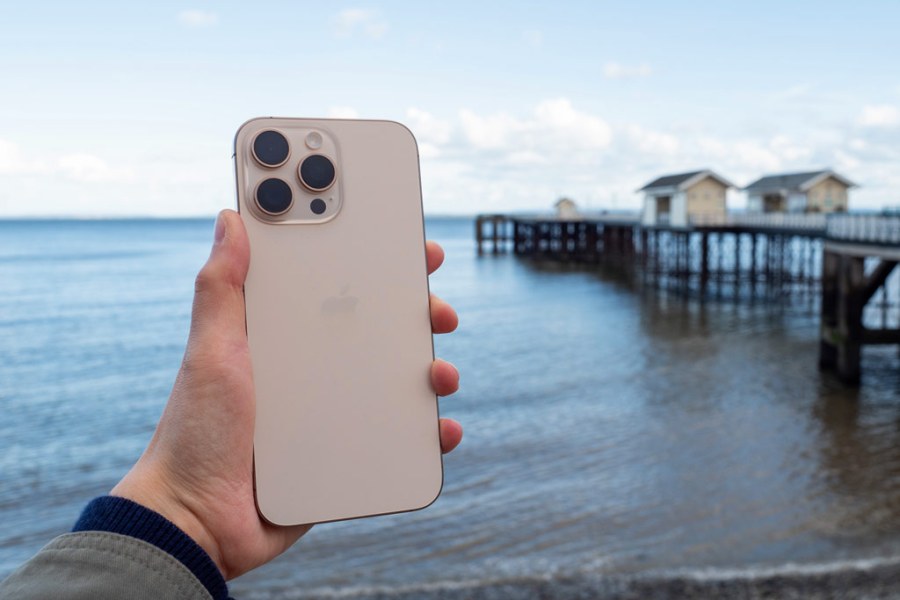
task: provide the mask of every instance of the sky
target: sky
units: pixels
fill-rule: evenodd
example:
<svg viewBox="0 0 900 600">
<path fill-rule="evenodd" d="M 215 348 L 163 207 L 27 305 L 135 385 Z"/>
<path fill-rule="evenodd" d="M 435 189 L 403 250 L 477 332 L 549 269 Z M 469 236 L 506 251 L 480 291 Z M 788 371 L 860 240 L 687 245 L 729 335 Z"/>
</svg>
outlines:
<svg viewBox="0 0 900 600">
<path fill-rule="evenodd" d="M 589 209 L 638 210 L 642 198 L 635 190 L 659 175 L 710 168 L 740 187 L 765 174 L 832 168 L 860 185 L 850 195 L 851 211 L 900 206 L 900 2 L 893 1 L 619 2 L 212 2 L 46 2 L 0 3 L 0 216 L 207 216 L 235 203 L 231 156 L 234 132 L 247 119 L 258 116 L 386 118 L 406 123 L 419 140 L 425 209 L 430 215 L 547 210 L 563 195 Z M 739 210 L 746 201 L 742 192 L 732 190 L 728 205 Z"/>
</svg>

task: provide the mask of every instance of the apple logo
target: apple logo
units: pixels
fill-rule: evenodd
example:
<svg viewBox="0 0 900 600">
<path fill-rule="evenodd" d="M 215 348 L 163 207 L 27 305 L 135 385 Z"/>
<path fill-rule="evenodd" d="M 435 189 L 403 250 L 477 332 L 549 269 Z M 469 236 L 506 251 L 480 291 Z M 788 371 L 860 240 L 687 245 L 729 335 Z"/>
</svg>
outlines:
<svg viewBox="0 0 900 600">
<path fill-rule="evenodd" d="M 359 300 L 358 297 L 349 295 L 349 285 L 344 285 L 340 292 L 340 295 L 328 297 L 322 302 L 321 309 L 322 313 L 328 315 L 350 314 L 355 312 Z"/>
</svg>

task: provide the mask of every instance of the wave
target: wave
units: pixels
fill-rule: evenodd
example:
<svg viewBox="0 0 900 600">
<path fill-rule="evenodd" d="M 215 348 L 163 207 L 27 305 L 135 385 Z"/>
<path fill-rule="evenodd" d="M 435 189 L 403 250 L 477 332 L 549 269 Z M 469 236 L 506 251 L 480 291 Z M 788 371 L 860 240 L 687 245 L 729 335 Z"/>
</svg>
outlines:
<svg viewBox="0 0 900 600">
<path fill-rule="evenodd" d="M 675 578 L 688 578 L 700 581 L 710 580 L 715 581 L 737 579 L 752 580 L 779 577 L 804 577 L 833 574 L 851 571 L 864 572 L 886 568 L 897 568 L 900 573 L 900 556 L 894 557 L 882 557 L 838 560 L 816 563 L 787 563 L 775 566 L 760 566 L 725 568 L 716 567 L 676 569 L 652 572 L 647 576 Z"/>
<path fill-rule="evenodd" d="M 546 599 L 573 600 L 591 599 L 602 600 L 647 600 L 709 598 L 737 598 L 749 600 L 798 599 L 812 600 L 837 599 L 879 600 L 900 598 L 900 557 L 834 561 L 806 564 L 792 563 L 776 566 L 758 566 L 742 568 L 698 568 L 648 572 L 637 575 L 607 575 L 598 573 L 582 572 L 565 575 L 549 573 L 526 576 L 445 581 L 410 585 L 326 587 L 307 590 L 291 589 L 241 590 L 241 597 L 250 600 L 267 600 L 271 598 L 282 598 L 290 600 L 414 600 L 542 600 Z"/>
</svg>

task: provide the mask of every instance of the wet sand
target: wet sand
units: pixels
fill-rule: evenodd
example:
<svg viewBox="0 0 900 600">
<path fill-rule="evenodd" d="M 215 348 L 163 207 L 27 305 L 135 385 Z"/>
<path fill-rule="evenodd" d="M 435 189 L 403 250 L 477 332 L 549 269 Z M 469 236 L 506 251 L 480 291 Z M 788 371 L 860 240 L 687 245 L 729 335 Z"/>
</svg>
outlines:
<svg viewBox="0 0 900 600">
<path fill-rule="evenodd" d="M 900 598 L 900 564 L 884 564 L 875 566 L 795 573 L 786 572 L 747 576 L 722 575 L 648 576 L 642 577 L 605 576 L 585 574 L 565 577 L 528 577 L 477 583 L 455 582 L 398 588 L 322 590 L 307 592 L 286 589 L 244 594 L 245 600 L 286 599 L 409 600 L 642 600 L 725 598 L 743 600 L 879 600 Z"/>
</svg>

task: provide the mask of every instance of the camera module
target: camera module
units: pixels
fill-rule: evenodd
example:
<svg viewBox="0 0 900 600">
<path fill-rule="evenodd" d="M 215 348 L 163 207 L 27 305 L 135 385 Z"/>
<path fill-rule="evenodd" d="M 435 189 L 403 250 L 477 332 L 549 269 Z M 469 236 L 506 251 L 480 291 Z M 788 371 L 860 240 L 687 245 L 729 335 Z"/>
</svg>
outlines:
<svg viewBox="0 0 900 600">
<path fill-rule="evenodd" d="M 256 190 L 256 200 L 257 204 L 261 210 L 270 215 L 276 216 L 284 213 L 291 207 L 292 201 L 292 192 L 290 187 L 285 181 L 275 178 L 271 178 L 263 181 L 259 184 Z"/>
<path fill-rule="evenodd" d="M 268 167 L 279 167 L 287 161 L 290 151 L 288 142 L 284 135 L 274 130 L 267 130 L 258 134 L 254 140 L 252 149 L 254 156 L 259 163 Z"/>
<path fill-rule="evenodd" d="M 334 165 L 330 159 L 323 155 L 317 154 L 313 154 L 304 159 L 300 165 L 299 170 L 300 179 L 304 186 L 312 191 L 317 192 L 323 191 L 329 188 L 335 182 L 335 169 Z"/>
</svg>

